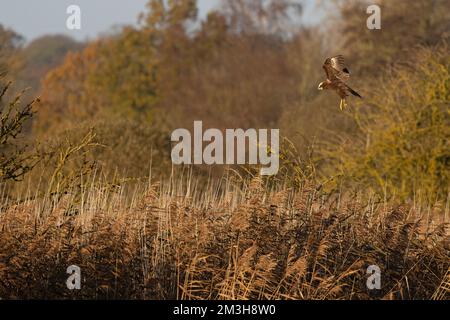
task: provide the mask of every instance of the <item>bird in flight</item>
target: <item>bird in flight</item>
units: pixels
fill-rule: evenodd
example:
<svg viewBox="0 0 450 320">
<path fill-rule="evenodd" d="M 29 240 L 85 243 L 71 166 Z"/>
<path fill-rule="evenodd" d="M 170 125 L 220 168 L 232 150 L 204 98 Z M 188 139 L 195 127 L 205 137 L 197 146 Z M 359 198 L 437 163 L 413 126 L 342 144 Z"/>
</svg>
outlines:
<svg viewBox="0 0 450 320">
<path fill-rule="evenodd" d="M 346 98 L 351 94 L 362 99 L 361 95 L 351 88 L 346 84 L 350 77 L 350 73 L 348 69 L 345 65 L 344 59 L 342 55 L 338 55 L 333 57 L 326 59 L 323 65 L 327 78 L 327 79 L 319 84 L 318 90 L 330 89 L 335 91 L 339 95 L 341 99 L 340 104 L 340 109 L 343 110 L 347 105 Z"/>
</svg>

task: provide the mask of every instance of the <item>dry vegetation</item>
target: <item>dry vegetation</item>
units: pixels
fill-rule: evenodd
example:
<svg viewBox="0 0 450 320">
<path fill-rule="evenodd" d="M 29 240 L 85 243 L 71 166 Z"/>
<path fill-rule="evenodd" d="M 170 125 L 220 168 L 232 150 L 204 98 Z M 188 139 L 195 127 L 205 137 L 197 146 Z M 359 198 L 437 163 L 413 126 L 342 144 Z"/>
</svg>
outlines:
<svg viewBox="0 0 450 320">
<path fill-rule="evenodd" d="M 450 1 L 377 0 L 383 7 L 383 32 L 366 30 L 365 6 L 370 1 L 320 1 L 330 11 L 320 26 L 302 26 L 301 6 L 294 0 L 228 0 L 201 22 L 197 17 L 196 0 L 168 1 L 150 0 L 138 27 L 129 26 L 83 44 L 64 37 L 43 37 L 22 48 L 17 34 L 0 26 L 0 75 L 7 66 L 17 88 L 42 83 L 39 88 L 14 96 L 12 85 L 0 76 L 0 299 L 61 299 L 446 299 L 450 298 L 449 188 L 450 184 L 450 68 L 449 41 Z M 191 128 L 193 120 L 202 120 L 207 128 L 281 128 L 280 171 L 275 177 L 259 179 L 256 167 L 206 167 L 173 168 L 170 159 L 170 133 L 177 128 Z M 318 92 L 317 85 L 325 77 L 321 66 L 326 56 L 342 53 L 350 63 L 353 85 L 365 98 L 361 101 L 350 100 L 347 111 L 339 113 L 336 95 Z M 82 268 L 82 289 L 71 291 L 66 288 L 66 270 L 72 264 Z M 368 290 L 366 269 L 372 264 L 381 267 L 381 290 Z M 40 92 L 41 101 L 29 97 Z"/>
<path fill-rule="evenodd" d="M 223 185 L 210 185 L 207 192 L 200 192 L 194 180 L 181 177 L 165 183 L 151 185 L 145 192 L 136 190 L 131 205 L 125 206 L 121 189 L 106 189 L 94 183 L 87 184 L 79 199 L 69 191 L 58 199 L 32 200 L 4 208 L 0 214 L 0 295 L 3 299 L 22 298 L 195 299 L 405 299 L 448 299 L 450 295 L 448 231 L 444 222 L 448 217 L 448 207 L 438 206 L 422 209 L 413 204 L 393 207 L 373 197 L 364 200 L 357 195 L 341 194 L 325 194 L 315 185 L 306 181 L 299 190 L 283 189 L 270 191 L 259 177 L 240 185 L 223 180 Z M 66 267 L 77 264 L 82 270 L 82 290 L 69 291 L 66 287 Z M 371 291 L 366 288 L 366 268 L 374 263 L 382 269 L 382 289 Z"/>
</svg>

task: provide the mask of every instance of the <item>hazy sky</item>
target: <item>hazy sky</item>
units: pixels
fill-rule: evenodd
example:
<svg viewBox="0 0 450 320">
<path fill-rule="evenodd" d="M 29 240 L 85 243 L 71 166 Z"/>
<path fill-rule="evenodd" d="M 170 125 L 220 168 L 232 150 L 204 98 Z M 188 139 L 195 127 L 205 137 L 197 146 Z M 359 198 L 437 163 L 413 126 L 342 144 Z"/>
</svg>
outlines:
<svg viewBox="0 0 450 320">
<path fill-rule="evenodd" d="M 45 34 L 63 33 L 80 40 L 96 37 L 99 33 L 106 32 L 114 25 L 132 24 L 136 23 L 138 14 L 144 11 L 147 0 L 39 0 L 35 1 L 25 0 L 0 0 L 0 24 L 11 28 L 25 37 L 28 41 Z M 66 12 L 67 7 L 72 4 L 80 5 L 82 21 L 81 30 L 68 30 L 66 27 L 66 20 L 68 16 Z M 208 11 L 218 5 L 219 0 L 198 0 L 200 16 L 204 17 Z M 307 12 L 304 16 L 311 18 L 311 12 Z M 315 0 L 309 0 L 311 3 Z"/>
</svg>

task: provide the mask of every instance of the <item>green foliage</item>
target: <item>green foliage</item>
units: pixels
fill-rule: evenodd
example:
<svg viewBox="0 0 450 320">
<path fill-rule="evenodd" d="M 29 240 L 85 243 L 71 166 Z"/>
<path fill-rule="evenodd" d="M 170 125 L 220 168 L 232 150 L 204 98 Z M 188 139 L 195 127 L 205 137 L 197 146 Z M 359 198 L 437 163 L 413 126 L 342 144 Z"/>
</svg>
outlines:
<svg viewBox="0 0 450 320">
<path fill-rule="evenodd" d="M 148 116 L 150 111 L 156 100 L 155 87 L 155 59 L 151 42 L 136 30 L 129 28 L 125 28 L 121 34 L 106 40 L 97 47 L 97 59 L 92 62 L 97 65 L 86 76 L 84 85 L 92 89 L 90 92 L 98 97 L 102 97 L 101 101 L 96 100 L 101 104 L 96 108 L 103 108 L 106 113 L 124 116 L 130 118 L 140 118 Z"/>
</svg>

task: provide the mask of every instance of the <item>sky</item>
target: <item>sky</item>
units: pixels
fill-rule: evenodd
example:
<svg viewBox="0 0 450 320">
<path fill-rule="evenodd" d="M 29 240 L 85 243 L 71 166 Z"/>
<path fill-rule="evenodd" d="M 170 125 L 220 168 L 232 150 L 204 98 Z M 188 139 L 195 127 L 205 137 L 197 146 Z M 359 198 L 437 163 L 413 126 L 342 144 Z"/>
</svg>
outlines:
<svg viewBox="0 0 450 320">
<path fill-rule="evenodd" d="M 147 0 L 39 0 L 35 1 L 25 0 L 0 0 L 0 24 L 10 28 L 25 37 L 25 41 L 30 41 L 45 34 L 65 34 L 80 40 L 92 39 L 102 33 L 108 32 L 114 26 L 118 26 L 126 24 L 135 24 L 137 20 L 137 16 L 144 11 Z M 81 9 L 81 30 L 69 30 L 66 26 L 66 21 L 69 15 L 66 12 L 67 7 L 73 4 L 78 5 Z M 200 17 L 205 17 L 208 12 L 219 4 L 219 0 L 198 0 L 199 11 Z M 311 19 L 312 6 L 307 8 L 304 16 Z M 315 0 L 306 0 L 311 3 Z"/>
</svg>

